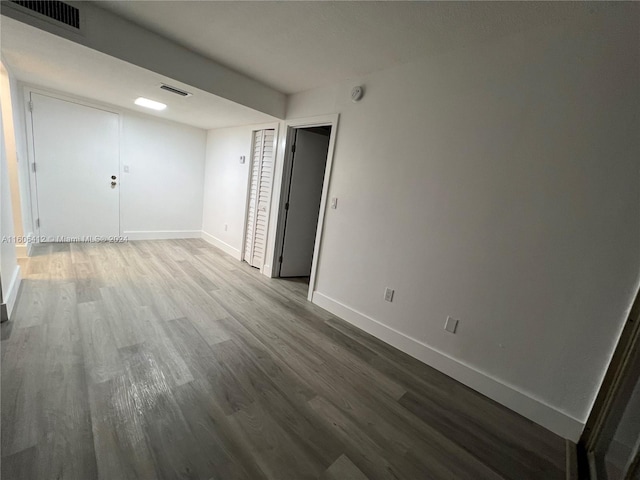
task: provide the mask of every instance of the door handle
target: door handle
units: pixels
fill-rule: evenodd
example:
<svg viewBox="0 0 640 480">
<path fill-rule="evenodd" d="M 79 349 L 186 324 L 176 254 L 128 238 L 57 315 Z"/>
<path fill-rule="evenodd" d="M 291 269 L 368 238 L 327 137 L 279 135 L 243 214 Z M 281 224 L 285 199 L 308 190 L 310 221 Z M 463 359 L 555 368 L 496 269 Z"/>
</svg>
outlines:
<svg viewBox="0 0 640 480">
<path fill-rule="evenodd" d="M 117 182 L 113 181 L 111 183 L 112 188 L 113 186 L 114 188 L 117 184 Z"/>
</svg>

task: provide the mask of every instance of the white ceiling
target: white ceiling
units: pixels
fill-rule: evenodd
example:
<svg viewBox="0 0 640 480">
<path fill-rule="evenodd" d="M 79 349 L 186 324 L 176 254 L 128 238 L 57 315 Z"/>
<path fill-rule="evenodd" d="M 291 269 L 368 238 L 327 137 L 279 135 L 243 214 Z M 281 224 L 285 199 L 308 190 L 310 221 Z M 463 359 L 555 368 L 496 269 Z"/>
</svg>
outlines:
<svg viewBox="0 0 640 480">
<path fill-rule="evenodd" d="M 422 57 L 441 53 L 573 16 L 584 16 L 608 6 L 604 3 L 582 2 L 347 2 L 334 1 L 316 2 L 251 2 L 175 1 L 100 1 L 99 5 L 199 53 L 260 81 L 284 93 L 299 92 L 387 68 Z"/>
<path fill-rule="evenodd" d="M 21 81 L 104 103 L 206 129 L 268 122 L 273 121 L 273 117 L 173 80 L 169 78 L 131 64 L 4 16 L 2 16 L 0 34 L 2 56 L 15 76 Z M 168 104 L 167 110 L 159 112 L 136 106 L 133 102 L 139 95 Z M 193 93 L 193 97 L 183 98 L 159 89 L 160 83 L 166 83 Z"/>
<path fill-rule="evenodd" d="M 212 59 L 285 93 L 302 91 L 366 74 L 426 56 L 439 54 L 544 24 L 548 24 L 569 18 L 584 19 L 600 10 L 613 7 L 609 3 L 575 2 L 332 2 L 246 2 L 174 1 L 101 1 L 97 4 Z M 1 16 L 1 53 L 14 73 L 21 81 L 206 129 L 269 122 L 274 118 L 267 115 L 6 17 Z M 168 104 L 166 111 L 156 112 L 133 105 L 133 99 L 142 96 Z M 193 92 L 194 97 L 182 98 L 158 89 L 162 82 Z"/>
</svg>

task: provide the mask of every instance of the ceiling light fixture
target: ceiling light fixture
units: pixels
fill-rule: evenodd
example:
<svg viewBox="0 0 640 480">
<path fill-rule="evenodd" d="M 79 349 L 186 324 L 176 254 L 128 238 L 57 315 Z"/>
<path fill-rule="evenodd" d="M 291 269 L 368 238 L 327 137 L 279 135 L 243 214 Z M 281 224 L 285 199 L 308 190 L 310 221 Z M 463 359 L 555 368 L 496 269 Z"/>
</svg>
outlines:
<svg viewBox="0 0 640 480">
<path fill-rule="evenodd" d="M 162 103 L 151 100 L 143 97 L 140 97 L 136 99 L 134 103 L 137 105 L 148 108 L 160 111 L 166 109 L 167 105 Z"/>
</svg>

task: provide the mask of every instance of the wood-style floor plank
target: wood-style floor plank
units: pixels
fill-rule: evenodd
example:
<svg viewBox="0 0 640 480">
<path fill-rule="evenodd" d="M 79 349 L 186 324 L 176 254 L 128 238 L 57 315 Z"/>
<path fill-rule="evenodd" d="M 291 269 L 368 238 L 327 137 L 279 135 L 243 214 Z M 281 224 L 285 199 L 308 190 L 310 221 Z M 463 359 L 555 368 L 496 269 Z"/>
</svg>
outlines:
<svg viewBox="0 0 640 480">
<path fill-rule="evenodd" d="M 39 464 L 37 456 L 38 455 L 37 448 L 33 446 L 10 455 L 2 456 L 1 474 L 3 480 L 12 480 L 33 479 L 38 478 L 38 474 L 37 470 Z"/>
<path fill-rule="evenodd" d="M 158 478 L 151 453 L 146 441 L 145 431 L 146 425 L 139 409 L 140 405 L 130 372 L 127 371 L 110 379 L 89 387 L 89 399 L 92 423 L 93 439 L 99 479 L 117 479 L 130 480 Z"/>
<path fill-rule="evenodd" d="M 347 456 L 343 454 L 328 468 L 320 478 L 319 480 L 368 480 L 366 476 L 349 460 Z"/>
<path fill-rule="evenodd" d="M 85 368 L 87 379 L 90 384 L 99 384 L 124 373 L 124 366 L 110 326 L 107 320 L 104 304 L 100 301 L 95 302 L 87 302 L 78 304 L 79 325 L 81 334 Z"/>
<path fill-rule="evenodd" d="M 563 480 L 566 458 L 564 440 L 308 302 L 305 280 L 269 279 L 199 239 L 130 242 L 125 244 L 47 244 L 34 246 L 32 257 L 23 265 L 25 277 L 14 321 L 2 327 L 2 479 L 98 479 L 345 480 L 418 479 L 441 480 Z"/>
<path fill-rule="evenodd" d="M 313 457 L 307 454 L 277 422 L 266 408 L 260 402 L 256 402 L 234 413 L 230 418 L 234 426 L 239 432 L 248 449 L 252 450 L 260 467 L 266 474 L 269 479 L 317 479 L 327 467 Z"/>
<path fill-rule="evenodd" d="M 44 380 L 43 372 L 44 366 L 44 326 L 33 326 L 14 330 L 10 338 L 2 342 L 2 383 L 1 387 L 2 423 L 1 427 L 2 445 L 2 456 L 9 455 L 36 445 L 39 439 L 41 412 L 40 408 L 41 386 Z"/>
</svg>

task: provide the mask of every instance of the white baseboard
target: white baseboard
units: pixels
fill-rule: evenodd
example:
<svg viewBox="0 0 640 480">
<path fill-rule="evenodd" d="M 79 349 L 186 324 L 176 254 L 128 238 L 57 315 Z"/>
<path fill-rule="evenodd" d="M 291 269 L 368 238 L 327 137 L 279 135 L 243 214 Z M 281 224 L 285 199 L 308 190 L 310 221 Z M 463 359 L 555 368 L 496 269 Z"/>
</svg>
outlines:
<svg viewBox="0 0 640 480">
<path fill-rule="evenodd" d="M 372 335 L 408 354 L 510 409 L 518 413 L 564 438 L 577 443 L 584 427 L 582 422 L 498 380 L 437 350 L 422 342 L 383 324 L 368 316 L 316 291 L 313 295 L 312 302 Z"/>
<path fill-rule="evenodd" d="M 124 231 L 122 235 L 130 240 L 147 240 L 170 239 L 201 238 L 201 233 L 199 230 L 187 230 L 183 231 Z"/>
<path fill-rule="evenodd" d="M 242 260 L 241 255 L 241 251 L 206 232 L 202 231 L 201 234 L 201 238 L 205 240 L 208 243 L 220 249 L 234 258 L 240 261 Z"/>
<path fill-rule="evenodd" d="M 12 276 L 8 286 L 5 301 L 7 312 L 8 318 L 11 319 L 12 315 L 16 302 L 20 288 L 22 278 L 21 275 L 21 270 L 19 265 L 16 265 Z"/>
</svg>

